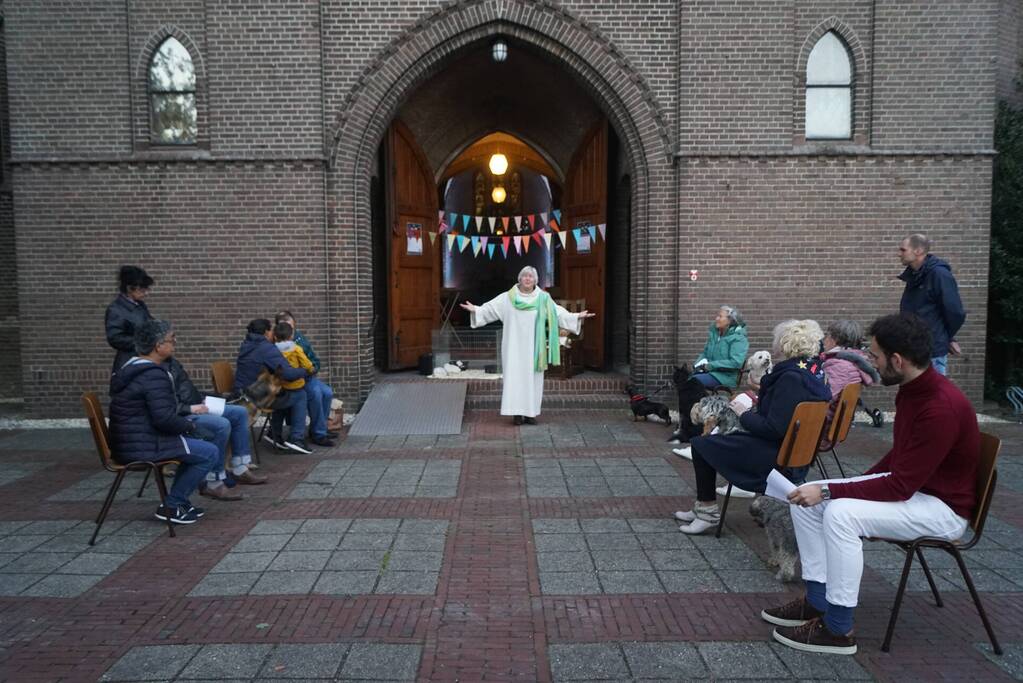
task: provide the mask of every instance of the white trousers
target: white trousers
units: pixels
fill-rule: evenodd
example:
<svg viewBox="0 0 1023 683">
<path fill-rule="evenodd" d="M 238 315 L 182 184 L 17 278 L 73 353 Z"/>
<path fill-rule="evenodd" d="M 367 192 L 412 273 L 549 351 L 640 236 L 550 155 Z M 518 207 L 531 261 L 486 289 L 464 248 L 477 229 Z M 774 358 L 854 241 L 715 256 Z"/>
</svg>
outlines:
<svg viewBox="0 0 1023 683">
<path fill-rule="evenodd" d="M 963 536 L 969 521 L 954 513 L 942 500 L 917 491 L 909 500 L 898 502 L 882 502 L 848 498 L 826 501 L 810 507 L 790 506 L 801 561 L 803 580 L 826 583 L 826 599 L 831 604 L 848 607 L 856 607 L 863 568 L 862 538 L 869 537 L 909 540 L 924 536 L 954 540 Z M 844 479 L 832 479 L 814 483 L 859 481 L 888 474 L 884 473 Z"/>
</svg>

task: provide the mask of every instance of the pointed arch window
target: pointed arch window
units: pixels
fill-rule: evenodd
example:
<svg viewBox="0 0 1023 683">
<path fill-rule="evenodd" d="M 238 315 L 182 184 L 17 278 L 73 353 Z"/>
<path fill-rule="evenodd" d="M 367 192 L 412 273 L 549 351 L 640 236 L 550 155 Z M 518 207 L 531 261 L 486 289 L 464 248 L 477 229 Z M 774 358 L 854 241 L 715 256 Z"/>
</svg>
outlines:
<svg viewBox="0 0 1023 683">
<path fill-rule="evenodd" d="M 834 31 L 829 31 L 820 38 L 811 51 L 806 65 L 805 130 L 805 139 L 850 139 L 852 134 L 852 62 L 846 45 Z"/>
<path fill-rule="evenodd" d="M 158 144 L 195 144 L 198 136 L 196 101 L 196 80 L 194 64 L 188 51 L 175 37 L 168 37 L 155 51 L 149 66 L 148 81 L 152 142 Z"/>
</svg>

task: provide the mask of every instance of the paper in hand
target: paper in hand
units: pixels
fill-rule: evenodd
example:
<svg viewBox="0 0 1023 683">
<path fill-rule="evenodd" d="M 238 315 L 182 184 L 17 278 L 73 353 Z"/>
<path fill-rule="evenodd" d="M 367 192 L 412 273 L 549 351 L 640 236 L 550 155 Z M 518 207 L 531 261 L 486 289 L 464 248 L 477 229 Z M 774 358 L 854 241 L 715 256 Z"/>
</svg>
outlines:
<svg viewBox="0 0 1023 683">
<path fill-rule="evenodd" d="M 798 487 L 782 475 L 778 470 L 772 469 L 767 479 L 765 495 L 775 498 L 783 502 L 789 503 L 788 494 Z"/>
<path fill-rule="evenodd" d="M 211 396 L 206 396 L 204 399 L 204 404 L 207 407 L 209 414 L 219 416 L 223 415 L 226 403 L 226 400 L 222 398 Z"/>
</svg>

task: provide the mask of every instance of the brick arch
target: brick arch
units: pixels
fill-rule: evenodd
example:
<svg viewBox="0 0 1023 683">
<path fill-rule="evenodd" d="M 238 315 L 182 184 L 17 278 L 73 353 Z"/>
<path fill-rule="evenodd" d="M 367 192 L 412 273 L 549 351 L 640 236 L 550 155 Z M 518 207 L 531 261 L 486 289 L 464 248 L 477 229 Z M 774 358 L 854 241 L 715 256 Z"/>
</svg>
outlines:
<svg viewBox="0 0 1023 683">
<path fill-rule="evenodd" d="M 440 168 L 435 169 L 435 177 L 440 180 L 451 163 L 460 156 L 463 152 L 482 138 L 493 133 L 505 133 L 517 138 L 545 161 L 556 174 L 553 179 L 560 184 L 564 182 L 565 169 L 560 166 L 541 145 L 512 126 L 503 126 L 499 127 L 486 127 L 477 129 L 459 141 L 452 151 L 447 156 Z"/>
<path fill-rule="evenodd" d="M 632 312 L 646 327 L 654 306 L 638 294 L 650 287 L 650 248 L 648 241 L 654 213 L 650 194 L 665 190 L 662 172 L 671 162 L 674 147 L 664 113 L 643 76 L 605 35 L 590 23 L 575 16 L 553 0 L 454 0 L 414 23 L 381 50 L 347 94 L 327 137 L 327 210 L 332 229 L 328 241 L 327 282 L 334 295 L 328 297 L 328 316 L 343 315 L 355 323 L 351 332 L 342 331 L 331 349 L 333 364 L 347 380 L 355 380 L 357 391 L 348 397 L 360 404 L 373 384 L 372 298 L 371 217 L 369 193 L 378 146 L 404 98 L 466 49 L 501 36 L 540 51 L 568 71 L 593 98 L 617 132 L 628 160 L 632 193 L 630 236 L 634 260 L 646 263 L 642 275 L 631 278 Z M 634 372 L 644 383 L 653 369 L 647 336 L 641 348 L 631 351 Z"/>
<path fill-rule="evenodd" d="M 148 37 L 139 54 L 135 69 L 136 78 L 148 79 L 148 67 L 157 48 L 168 38 L 172 37 L 178 40 L 188 51 L 194 65 L 197 79 L 197 91 L 200 82 L 205 83 L 205 64 L 197 43 L 193 40 L 189 34 L 176 26 L 167 24 L 161 26 Z"/>
</svg>

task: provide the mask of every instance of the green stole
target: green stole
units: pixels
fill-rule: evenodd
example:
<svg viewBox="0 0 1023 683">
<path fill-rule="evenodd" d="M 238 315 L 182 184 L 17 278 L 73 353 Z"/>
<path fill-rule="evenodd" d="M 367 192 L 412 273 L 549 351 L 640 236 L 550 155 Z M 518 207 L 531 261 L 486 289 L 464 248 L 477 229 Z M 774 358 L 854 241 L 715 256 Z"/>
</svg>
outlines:
<svg viewBox="0 0 1023 683">
<path fill-rule="evenodd" d="M 518 289 L 517 285 L 511 288 L 508 293 L 512 304 L 518 310 L 537 310 L 534 344 L 534 371 L 543 372 L 551 365 L 560 365 L 560 345 L 557 312 L 556 306 L 549 294 L 541 290 L 531 302 L 522 301 L 518 296 Z"/>
</svg>

